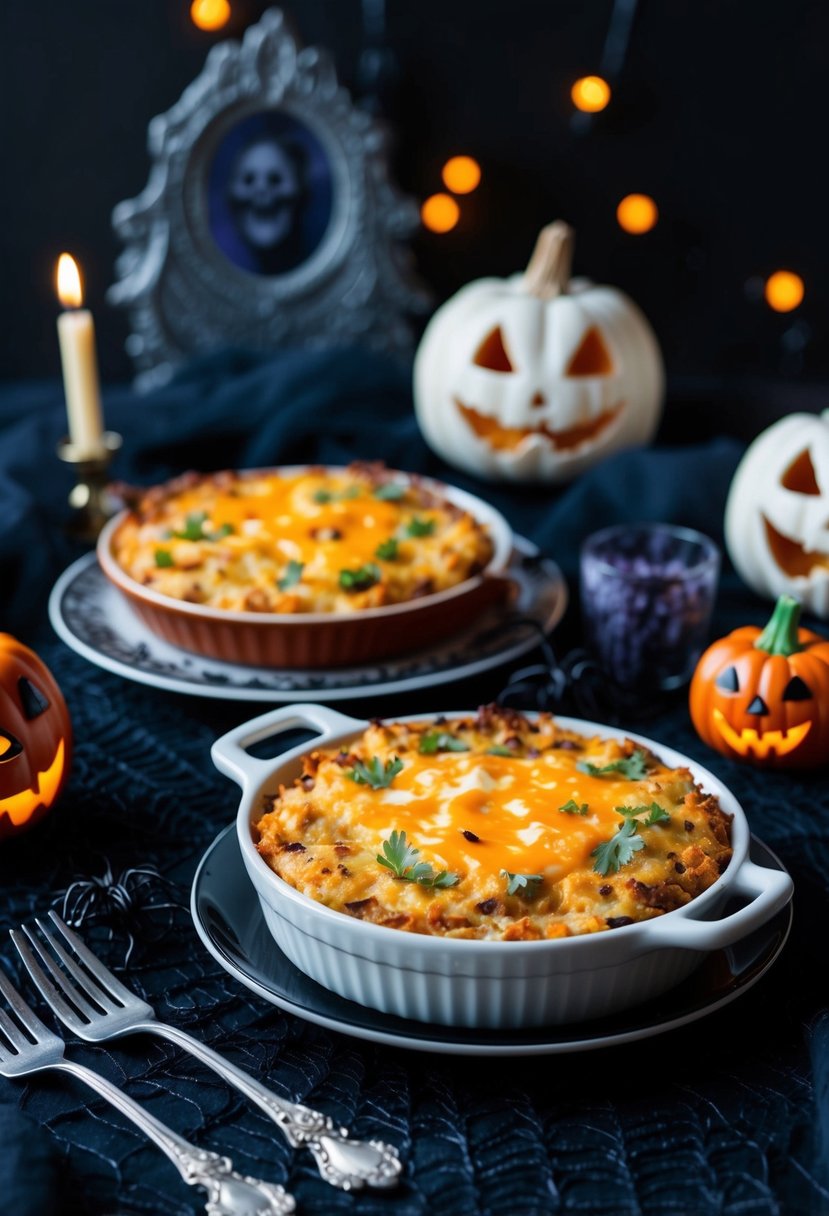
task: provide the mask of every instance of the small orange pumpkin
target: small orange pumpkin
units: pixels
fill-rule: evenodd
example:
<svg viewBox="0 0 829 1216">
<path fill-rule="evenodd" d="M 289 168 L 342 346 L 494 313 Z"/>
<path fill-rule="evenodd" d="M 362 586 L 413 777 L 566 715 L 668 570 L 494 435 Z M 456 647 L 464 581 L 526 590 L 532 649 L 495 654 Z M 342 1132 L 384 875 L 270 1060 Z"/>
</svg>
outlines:
<svg viewBox="0 0 829 1216">
<path fill-rule="evenodd" d="M 754 626 L 741 627 L 711 645 L 698 662 L 690 689 L 690 712 L 695 728 L 704 742 L 730 758 L 770 767 L 814 767 L 829 762 L 829 641 L 814 632 L 799 627 L 801 604 L 790 596 L 780 596 L 765 630 Z"/>
<path fill-rule="evenodd" d="M 8 634 L 0 633 L 0 840 L 29 828 L 46 814 L 59 795 L 69 771 L 72 738 L 71 723 L 66 703 L 52 674 L 35 653 Z"/>
</svg>

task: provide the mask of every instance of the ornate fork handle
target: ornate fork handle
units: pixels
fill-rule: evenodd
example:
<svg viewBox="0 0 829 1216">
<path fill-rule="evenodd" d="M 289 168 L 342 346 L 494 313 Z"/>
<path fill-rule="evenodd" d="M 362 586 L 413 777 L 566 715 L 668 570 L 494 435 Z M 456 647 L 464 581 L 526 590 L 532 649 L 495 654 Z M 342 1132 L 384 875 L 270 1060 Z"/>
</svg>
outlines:
<svg viewBox="0 0 829 1216">
<path fill-rule="evenodd" d="M 194 1146 L 146 1111 L 125 1093 L 102 1076 L 83 1066 L 68 1060 L 62 1060 L 50 1066 L 73 1074 L 103 1096 L 142 1130 L 172 1161 L 187 1185 L 203 1187 L 207 1193 L 206 1213 L 210 1216 L 285 1216 L 295 1210 L 295 1200 L 281 1186 L 242 1175 L 235 1171 L 229 1158 Z"/>
<path fill-rule="evenodd" d="M 306 1106 L 282 1099 L 248 1074 L 205 1045 L 178 1028 L 154 1021 L 148 1021 L 130 1026 L 130 1032 L 139 1030 L 156 1034 L 180 1046 L 211 1068 L 251 1100 L 276 1123 L 293 1148 L 307 1147 L 315 1158 L 321 1176 L 331 1184 L 347 1191 L 369 1186 L 389 1189 L 397 1184 L 402 1168 L 396 1148 L 379 1140 L 363 1141 L 349 1139 L 347 1128 L 337 1127 L 330 1118 Z"/>
</svg>

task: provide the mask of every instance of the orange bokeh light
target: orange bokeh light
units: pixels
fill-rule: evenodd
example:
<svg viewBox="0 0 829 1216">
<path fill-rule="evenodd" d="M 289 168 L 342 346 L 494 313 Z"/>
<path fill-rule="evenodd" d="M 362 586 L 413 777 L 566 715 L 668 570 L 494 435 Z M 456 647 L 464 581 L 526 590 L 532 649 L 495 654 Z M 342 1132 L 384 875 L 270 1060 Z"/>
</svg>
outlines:
<svg viewBox="0 0 829 1216">
<path fill-rule="evenodd" d="M 609 84 L 602 77 L 591 75 L 577 79 L 571 89 L 571 98 L 574 105 L 578 110 L 587 113 L 594 113 L 602 111 L 609 104 L 611 97 L 611 90 Z"/>
<path fill-rule="evenodd" d="M 803 279 L 794 272 L 783 270 L 778 270 L 768 277 L 765 286 L 764 293 L 767 304 L 776 312 L 789 312 L 798 307 L 804 298 L 805 291 Z"/>
<path fill-rule="evenodd" d="M 83 292 L 79 268 L 73 257 L 67 253 L 62 253 L 58 260 L 56 273 L 57 295 L 64 308 L 79 308 L 83 302 Z"/>
<path fill-rule="evenodd" d="M 451 158 L 444 164 L 442 171 L 442 179 L 447 188 L 457 194 L 468 194 L 475 190 L 481 181 L 481 168 L 477 161 L 467 155 L 459 155 Z"/>
<path fill-rule="evenodd" d="M 437 193 L 426 199 L 421 208 L 421 218 L 425 227 L 434 233 L 446 233 L 455 227 L 460 217 L 460 209 L 456 201 L 449 195 L 442 193 Z"/>
<path fill-rule="evenodd" d="M 207 31 L 215 31 L 226 25 L 231 15 L 231 9 L 229 0 L 193 0 L 190 9 L 190 15 L 193 22 L 198 28 Z"/>
<path fill-rule="evenodd" d="M 658 209 L 654 201 L 650 196 L 643 194 L 629 194 L 622 199 L 618 205 L 616 214 L 618 223 L 623 230 L 632 234 L 643 234 L 651 230 L 657 223 L 659 216 Z"/>
</svg>

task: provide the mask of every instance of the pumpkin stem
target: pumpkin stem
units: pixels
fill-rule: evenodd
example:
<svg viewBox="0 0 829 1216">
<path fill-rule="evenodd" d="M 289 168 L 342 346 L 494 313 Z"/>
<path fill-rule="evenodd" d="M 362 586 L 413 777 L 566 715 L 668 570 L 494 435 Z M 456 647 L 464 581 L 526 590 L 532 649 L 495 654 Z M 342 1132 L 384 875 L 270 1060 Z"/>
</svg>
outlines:
<svg viewBox="0 0 829 1216">
<path fill-rule="evenodd" d="M 781 595 L 778 599 L 768 624 L 754 643 L 754 647 L 773 655 L 788 656 L 804 649 L 799 640 L 798 630 L 801 611 L 801 604 L 791 596 Z"/>
<path fill-rule="evenodd" d="M 573 255 L 574 231 L 568 224 L 559 220 L 544 227 L 540 233 L 524 276 L 524 290 L 542 300 L 548 300 L 567 293 Z"/>
</svg>

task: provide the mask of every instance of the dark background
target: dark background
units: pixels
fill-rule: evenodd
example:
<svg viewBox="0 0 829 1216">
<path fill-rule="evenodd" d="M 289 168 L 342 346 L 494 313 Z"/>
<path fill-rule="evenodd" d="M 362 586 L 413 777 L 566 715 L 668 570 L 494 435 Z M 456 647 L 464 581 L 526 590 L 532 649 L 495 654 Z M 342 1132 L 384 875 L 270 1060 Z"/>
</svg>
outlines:
<svg viewBox="0 0 829 1216">
<path fill-rule="evenodd" d="M 381 94 L 397 135 L 394 171 L 399 184 L 419 201 L 440 188 L 440 166 L 451 153 L 470 152 L 484 168 L 481 188 L 464 201 L 460 226 L 445 237 L 422 232 L 414 242 L 418 267 L 440 300 L 470 278 L 523 267 L 542 223 L 561 215 L 577 227 L 576 271 L 624 287 L 640 302 L 657 329 L 676 388 L 704 376 L 733 390 L 750 412 L 752 394 L 773 395 L 773 413 L 823 400 L 815 384 L 829 375 L 827 89 L 829 6 L 812 0 L 641 0 L 610 108 L 577 130 L 568 91 L 576 76 L 599 70 L 613 4 L 605 0 L 387 0 L 384 43 L 395 63 Z M 58 374 L 53 273 L 57 253 L 69 248 L 82 263 L 98 328 L 103 379 L 127 379 L 132 369 L 123 348 L 127 322 L 104 302 L 118 248 L 109 226 L 112 207 L 142 190 L 147 177 L 146 130 L 151 117 L 169 108 L 200 69 L 211 45 L 240 33 L 268 6 L 249 0 L 232 0 L 232 22 L 216 35 L 198 31 L 189 18 L 189 0 L 6 0 L 0 8 L 0 110 L 3 121 L 2 266 L 0 377 L 44 377 Z M 342 81 L 358 93 L 365 90 L 361 56 L 370 41 L 361 0 L 290 0 L 284 5 L 304 41 L 332 49 Z M 762 279 L 777 268 L 794 269 L 806 280 L 805 302 L 791 315 L 774 314 L 762 300 Z M 646 236 L 625 235 L 614 220 L 617 201 L 631 190 L 652 194 L 660 209 L 660 223 Z"/>
</svg>

